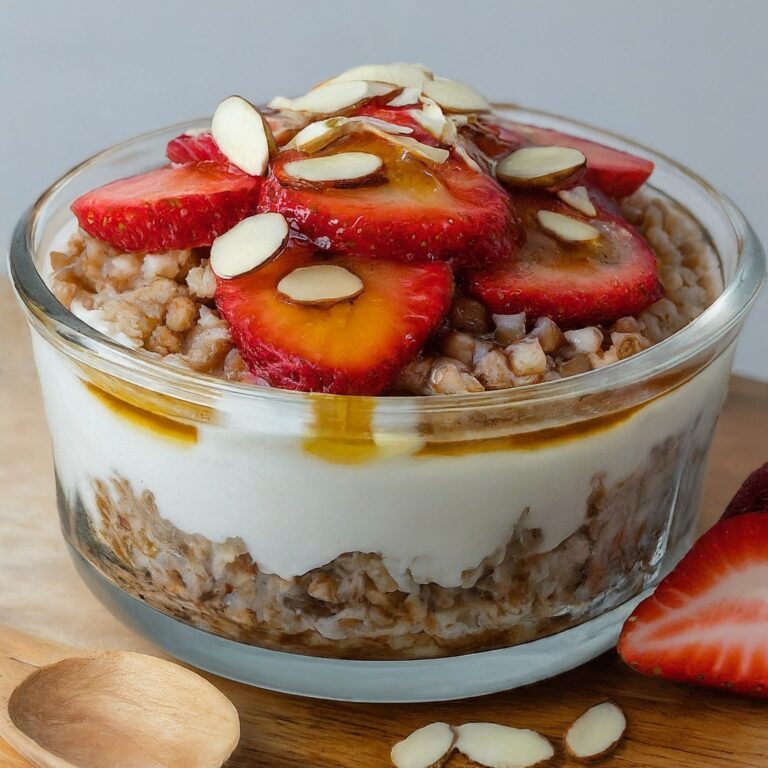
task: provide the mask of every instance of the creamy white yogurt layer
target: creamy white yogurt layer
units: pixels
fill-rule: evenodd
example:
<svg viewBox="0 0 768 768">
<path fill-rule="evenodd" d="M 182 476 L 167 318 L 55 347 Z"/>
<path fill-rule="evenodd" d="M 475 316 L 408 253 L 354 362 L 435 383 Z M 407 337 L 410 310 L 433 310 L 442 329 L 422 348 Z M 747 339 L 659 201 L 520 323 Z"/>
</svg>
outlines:
<svg viewBox="0 0 768 768">
<path fill-rule="evenodd" d="M 306 452 L 298 436 L 276 436 L 270 425 L 231 420 L 199 425 L 197 442 L 179 443 L 122 417 L 86 388 L 64 356 L 36 337 L 34 344 L 61 483 L 68 496 L 79 495 L 89 514 L 97 518 L 92 481 L 117 475 L 130 481 L 135 492 L 152 491 L 161 515 L 185 532 L 200 534 L 215 542 L 240 536 L 260 569 L 287 579 L 328 563 L 344 552 L 378 552 L 400 584 L 433 582 L 448 587 L 461 585 L 463 572 L 505 547 L 524 509 L 530 510 L 524 526 L 541 529 L 540 551 L 550 551 L 583 524 L 593 475 L 603 472 L 609 485 L 644 467 L 654 446 L 691 428 L 698 416 L 700 434 L 683 445 L 701 445 L 713 424 L 723 400 L 731 358 L 726 353 L 683 386 L 654 401 L 613 427 L 566 441 L 528 449 L 445 456 L 415 456 L 401 450 L 355 466 L 332 463 Z"/>
</svg>

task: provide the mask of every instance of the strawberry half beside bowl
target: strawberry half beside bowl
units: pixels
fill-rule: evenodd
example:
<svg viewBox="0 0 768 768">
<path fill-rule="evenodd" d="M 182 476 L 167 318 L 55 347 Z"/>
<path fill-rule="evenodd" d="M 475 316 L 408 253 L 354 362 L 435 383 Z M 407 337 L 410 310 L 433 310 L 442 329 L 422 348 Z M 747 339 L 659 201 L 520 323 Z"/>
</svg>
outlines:
<svg viewBox="0 0 768 768">
<path fill-rule="evenodd" d="M 135 139 L 86 162 L 49 190 L 20 226 L 11 254 L 11 274 L 29 322 L 53 440 L 62 531 L 84 578 L 130 624 L 191 664 L 273 689 L 349 700 L 410 701 L 470 696 L 526 684 L 559 673 L 614 646 L 627 604 L 688 549 L 697 521 L 701 469 L 726 388 L 736 337 L 763 275 L 759 246 L 739 213 L 695 177 L 654 153 L 653 186 L 621 208 L 633 226 L 655 216 L 668 234 L 672 222 L 706 269 L 708 254 L 726 283 L 709 308 L 692 321 L 663 302 L 605 328 L 560 330 L 536 318 L 490 314 L 475 300 L 458 294 L 447 308 L 453 258 L 405 262 L 362 251 L 363 239 L 343 253 L 298 240 L 301 226 L 269 229 L 274 247 L 222 267 L 216 243 L 248 225 L 252 210 L 206 248 L 143 253 L 113 248 L 89 235 L 65 244 L 77 225 L 68 206 L 88 189 L 165 164 L 166 145 L 190 126 L 184 124 Z M 614 365 L 568 377 L 527 376 L 559 347 L 573 354 L 573 367 L 605 359 L 614 336 L 632 336 L 633 320 L 666 339 Z M 643 150 L 572 122 L 510 109 L 502 115 L 519 124 L 540 124 L 643 155 Z M 464 87 L 442 79 L 432 88 L 461 137 L 474 117 L 463 112 L 468 103 L 486 107 Z M 259 371 L 262 346 L 278 358 L 274 379 L 348 392 L 308 392 L 268 387 Z M 423 376 L 435 397 L 401 396 L 390 381 L 398 365 Z M 392 69 L 418 84 L 434 76 L 414 64 Z M 378 165 L 353 159 L 358 177 L 378 182 Z M 448 328 L 458 315 L 478 320 L 474 335 Z M 303 268 L 322 278 L 323 293 L 308 291 Z M 437 141 L 410 149 L 436 158 L 445 147 Z M 479 154 L 468 154 L 504 196 Z M 515 386 L 492 390 L 504 371 Z M 288 273 L 269 274 L 296 253 Z M 710 244 L 689 238 L 705 229 L 712 235 Z M 366 268 L 397 278 L 368 280 Z M 468 162 L 456 148 L 445 162 Z M 350 187 L 330 190 L 349 203 Z M 384 185 L 371 183 L 360 189 L 378 195 Z M 358 105 L 349 101 L 342 116 L 351 119 Z M 367 395 L 347 394 L 362 381 Z M 210 280 L 214 262 L 225 277 Z"/>
<path fill-rule="evenodd" d="M 751 696 L 768 697 L 768 488 L 766 464 L 747 479 L 720 520 L 696 542 L 692 549 L 647 599 L 635 609 L 622 630 L 617 649 L 623 660 L 636 671 L 674 681 L 715 688 Z"/>
</svg>

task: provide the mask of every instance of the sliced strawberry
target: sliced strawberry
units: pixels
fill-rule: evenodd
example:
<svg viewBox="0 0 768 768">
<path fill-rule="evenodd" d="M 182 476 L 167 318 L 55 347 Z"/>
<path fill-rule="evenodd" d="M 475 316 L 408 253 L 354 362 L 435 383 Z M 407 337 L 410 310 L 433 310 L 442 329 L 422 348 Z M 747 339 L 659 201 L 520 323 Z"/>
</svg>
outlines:
<svg viewBox="0 0 768 768">
<path fill-rule="evenodd" d="M 230 163 L 219 148 L 210 131 L 196 134 L 183 134 L 171 140 L 166 147 L 166 155 L 171 162 L 181 164 L 190 162 L 210 160 L 226 164 Z M 273 133 L 275 140 L 279 146 L 289 141 L 310 120 L 303 114 L 285 110 L 265 110 L 263 114 Z"/>
<path fill-rule="evenodd" d="M 406 265 L 388 261 L 376 262 L 360 256 L 334 256 L 329 259 L 304 245 L 292 244 L 275 259 L 259 270 L 230 280 L 217 280 L 216 303 L 243 358 L 255 374 L 273 386 L 295 390 L 364 395 L 378 394 L 390 385 L 404 365 L 416 356 L 427 338 L 442 320 L 450 303 L 453 284 L 450 269 L 443 263 Z M 280 295 L 276 285 L 295 269 L 318 263 L 342 266 L 355 274 L 363 281 L 364 289 L 356 298 L 325 308 L 295 304 Z"/>
<path fill-rule="evenodd" d="M 353 151 L 377 154 L 385 162 L 386 182 L 375 186 L 319 190 L 297 189 L 280 182 L 284 163 L 304 156 L 295 152 L 282 152 L 264 185 L 260 210 L 281 212 L 296 230 L 323 249 L 405 262 L 453 259 L 463 265 L 478 265 L 506 259 L 519 243 L 521 234 L 506 192 L 487 174 L 469 169 L 462 160 L 452 157 L 440 164 L 432 165 L 416 159 L 388 140 L 366 132 L 349 134 L 315 156 Z"/>
<path fill-rule="evenodd" d="M 654 594 L 639 605 L 624 625 L 618 645 L 619 654 L 628 665 L 644 674 L 660 676 L 670 680 L 720 688 L 738 693 L 768 697 L 768 514 L 747 513 L 718 523 L 698 540 L 691 551 L 659 585 Z"/>
<path fill-rule="evenodd" d="M 181 164 L 192 162 L 210 160 L 225 164 L 229 162 L 220 150 L 211 133 L 207 132 L 193 135 L 182 134 L 169 142 L 166 149 L 166 155 L 171 162 Z"/>
<path fill-rule="evenodd" d="M 532 126 L 522 126 L 537 144 L 558 145 L 571 147 L 581 150 L 587 158 L 587 181 L 613 197 L 620 198 L 631 194 L 639 189 L 653 172 L 654 164 L 649 160 L 602 144 L 549 129 Z"/>
<path fill-rule="evenodd" d="M 227 231 L 243 218 L 255 213 L 262 179 L 231 170 L 215 162 L 198 162 L 175 167 L 168 167 L 113 182 L 88 192 L 73 202 L 72 209 L 83 230 L 121 250 L 161 252 L 210 245 L 217 236 Z"/>
<path fill-rule="evenodd" d="M 583 152 L 587 159 L 587 182 L 613 197 L 622 198 L 638 190 L 652 173 L 654 165 L 651 161 L 599 143 L 550 129 L 531 125 L 515 123 L 496 116 L 482 118 L 476 129 L 470 128 L 470 134 L 489 156 L 495 159 L 528 144 L 568 146 Z"/>
<path fill-rule="evenodd" d="M 465 279 L 467 291 L 480 300 L 494 313 L 511 314 L 525 311 L 534 317 L 547 316 L 559 324 L 572 327 L 611 321 L 640 312 L 659 298 L 662 290 L 657 276 L 655 255 L 639 233 L 611 209 L 610 203 L 593 191 L 592 198 L 598 209 L 597 218 L 588 218 L 549 193 L 516 193 L 512 195 L 513 203 L 526 231 L 526 243 L 506 262 L 467 272 Z M 584 243 L 564 243 L 542 230 L 537 219 L 538 210 L 550 210 L 588 223 L 600 232 L 599 239 Z"/>
<path fill-rule="evenodd" d="M 725 519 L 753 512 L 768 512 L 768 463 L 765 463 L 748 477 L 741 486 L 723 514 L 722 519 Z"/>
</svg>

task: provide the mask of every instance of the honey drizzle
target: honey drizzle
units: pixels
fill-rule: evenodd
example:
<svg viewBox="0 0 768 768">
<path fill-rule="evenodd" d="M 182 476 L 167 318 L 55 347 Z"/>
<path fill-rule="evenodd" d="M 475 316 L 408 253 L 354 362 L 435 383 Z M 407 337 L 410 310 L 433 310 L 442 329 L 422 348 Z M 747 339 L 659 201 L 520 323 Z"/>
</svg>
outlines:
<svg viewBox="0 0 768 768">
<path fill-rule="evenodd" d="M 428 436 L 418 449 L 409 454 L 414 458 L 448 456 L 505 451 L 529 451 L 553 446 L 607 431 L 629 420 L 647 406 L 684 385 L 713 359 L 709 357 L 703 365 L 690 366 L 680 371 L 660 376 L 654 381 L 657 392 L 645 401 L 613 413 L 583 420 L 575 423 L 499 437 L 439 442 L 428 442 Z M 304 439 L 303 446 L 305 451 L 325 461 L 342 464 L 358 464 L 393 455 L 393 451 L 376 443 L 373 436 L 372 421 L 376 399 L 356 396 L 328 398 L 324 396 L 310 395 L 314 418 L 312 435 Z"/>
<path fill-rule="evenodd" d="M 472 453 L 484 453 L 502 451 L 530 451 L 546 447 L 550 447 L 606 431 L 627 421 L 646 406 L 646 402 L 612 414 L 601 416 L 567 425 L 536 430 L 500 437 L 463 441 L 432 442 L 425 445 L 415 455 L 416 457 L 435 456 L 454 456 Z"/>
<path fill-rule="evenodd" d="M 373 438 L 372 421 L 375 404 L 374 398 L 358 396 L 336 396 L 332 397 L 309 394 L 313 415 L 312 434 L 303 439 L 303 450 L 314 456 L 330 463 L 350 465 L 364 463 L 375 459 L 382 453 Z"/>
<path fill-rule="evenodd" d="M 196 426 L 178 421 L 166 415 L 149 410 L 145 407 L 121 398 L 91 382 L 83 382 L 91 394 L 105 406 L 118 416 L 143 429 L 148 430 L 159 436 L 188 446 L 197 443 L 198 433 Z"/>
<path fill-rule="evenodd" d="M 351 465 L 365 463 L 387 455 L 392 455 L 392 451 L 377 445 L 373 437 L 372 422 L 375 399 L 359 397 L 322 398 L 312 397 L 313 421 L 312 434 L 303 440 L 303 449 L 310 454 L 330 463 Z M 552 446 L 608 430 L 628 420 L 648 403 L 643 403 L 617 413 L 586 420 L 575 424 L 500 437 L 427 443 L 411 454 L 415 458 L 449 456 L 514 450 L 527 451 Z"/>
</svg>

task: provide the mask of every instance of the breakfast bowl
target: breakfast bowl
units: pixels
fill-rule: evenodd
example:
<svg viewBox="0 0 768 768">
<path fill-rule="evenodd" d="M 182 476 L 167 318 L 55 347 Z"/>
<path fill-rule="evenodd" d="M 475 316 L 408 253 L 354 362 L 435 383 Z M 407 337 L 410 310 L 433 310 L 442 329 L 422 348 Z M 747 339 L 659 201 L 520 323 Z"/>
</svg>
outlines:
<svg viewBox="0 0 768 768">
<path fill-rule="evenodd" d="M 686 552 L 697 533 L 700 492 L 712 435 L 725 396 L 738 334 L 764 277 L 763 253 L 752 230 L 734 205 L 693 173 L 656 152 L 585 124 L 520 107 L 497 105 L 500 116 L 598 142 L 654 162 L 653 177 L 621 209 L 660 254 L 666 247 L 698 281 L 694 286 L 668 275 L 668 297 L 645 312 L 643 324 L 658 336 L 627 357 L 614 352 L 633 328 L 614 328 L 613 354 L 588 370 L 498 389 L 369 395 L 293 391 L 172 361 L 127 342 L 99 310 L 65 304 L 49 279 L 77 226 L 69 206 L 94 186 L 162 166 L 167 144 L 184 131 L 192 137 L 207 129 L 209 121 L 180 124 L 137 137 L 95 155 L 56 181 L 18 223 L 9 259 L 12 282 L 29 324 L 54 452 L 59 514 L 64 538 L 83 580 L 119 618 L 172 655 L 212 672 L 257 686 L 310 696 L 359 701 L 424 701 L 472 696 L 531 683 L 581 664 L 614 645 L 623 622 L 637 603 Z M 227 333 L 209 312 L 200 341 L 213 344 L 220 361 L 231 351 L 214 346 Z"/>
</svg>

